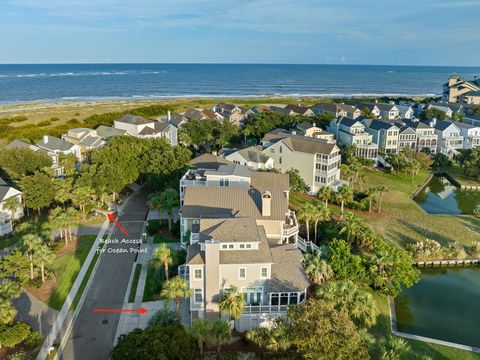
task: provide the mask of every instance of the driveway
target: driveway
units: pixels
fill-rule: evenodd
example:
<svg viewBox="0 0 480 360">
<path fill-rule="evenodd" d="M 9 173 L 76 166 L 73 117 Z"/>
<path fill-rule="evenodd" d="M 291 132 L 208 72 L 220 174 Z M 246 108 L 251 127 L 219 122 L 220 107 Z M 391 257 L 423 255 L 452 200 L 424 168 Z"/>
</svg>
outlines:
<svg viewBox="0 0 480 360">
<path fill-rule="evenodd" d="M 89 360 L 94 359 L 99 360 L 108 359 L 112 348 L 120 316 L 120 313 L 94 313 L 92 309 L 122 309 L 132 267 L 136 254 L 130 251 L 131 248 L 138 248 L 138 245 L 119 243 L 117 244 L 108 244 L 104 247 L 105 251 L 99 258 L 99 264 L 91 285 L 87 293 L 62 354 L 60 358 L 64 360 Z M 108 239 L 142 239 L 142 229 L 148 210 L 146 204 L 146 197 L 147 193 L 145 189 L 140 189 L 129 201 L 126 205 L 121 216 L 117 219 L 129 234 L 127 238 L 116 226 Z"/>
</svg>

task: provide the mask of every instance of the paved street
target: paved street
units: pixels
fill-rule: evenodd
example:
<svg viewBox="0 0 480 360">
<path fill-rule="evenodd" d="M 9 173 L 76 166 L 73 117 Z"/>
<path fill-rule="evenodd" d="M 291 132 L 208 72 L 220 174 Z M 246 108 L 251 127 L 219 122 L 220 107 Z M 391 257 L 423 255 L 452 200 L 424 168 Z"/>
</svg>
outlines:
<svg viewBox="0 0 480 360">
<path fill-rule="evenodd" d="M 93 281 L 78 315 L 65 348 L 61 356 L 62 360 L 75 360 L 108 359 L 114 340 L 120 316 L 118 313 L 94 313 L 92 309 L 122 309 L 132 267 L 136 254 L 131 252 L 123 253 L 112 253 L 111 250 L 138 248 L 138 245 L 120 244 L 107 244 L 106 252 L 102 254 Z M 140 239 L 142 234 L 142 228 L 148 209 L 146 205 L 146 191 L 142 188 L 125 206 L 123 213 L 118 219 L 119 223 L 130 233 L 127 238 L 117 227 L 113 231 L 110 239 Z"/>
</svg>

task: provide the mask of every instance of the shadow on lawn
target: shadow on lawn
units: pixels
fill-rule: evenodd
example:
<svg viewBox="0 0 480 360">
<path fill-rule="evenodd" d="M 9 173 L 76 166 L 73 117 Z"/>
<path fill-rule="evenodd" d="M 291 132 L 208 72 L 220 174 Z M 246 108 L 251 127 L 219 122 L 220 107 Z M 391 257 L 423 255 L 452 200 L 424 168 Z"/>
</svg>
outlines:
<svg viewBox="0 0 480 360">
<path fill-rule="evenodd" d="M 403 220 L 397 221 L 403 226 L 410 229 L 420 235 L 425 239 L 432 239 L 442 244 L 440 245 L 447 245 L 450 243 L 455 241 L 455 239 L 448 237 L 433 231 L 427 229 L 417 225 L 409 223 Z M 407 243 L 415 242 L 416 240 L 412 238 L 407 235 L 399 233 L 398 231 L 394 231 L 396 237 L 400 238 Z"/>
</svg>

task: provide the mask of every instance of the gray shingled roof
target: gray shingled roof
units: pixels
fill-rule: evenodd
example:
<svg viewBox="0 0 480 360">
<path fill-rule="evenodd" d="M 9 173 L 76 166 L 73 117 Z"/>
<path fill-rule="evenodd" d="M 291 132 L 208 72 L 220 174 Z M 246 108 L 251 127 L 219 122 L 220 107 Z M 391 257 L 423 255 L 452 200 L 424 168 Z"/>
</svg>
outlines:
<svg viewBox="0 0 480 360">
<path fill-rule="evenodd" d="M 96 130 L 97 135 L 103 138 L 107 139 L 114 136 L 121 136 L 127 134 L 127 131 L 125 130 L 115 128 L 102 125 L 100 125 Z"/>
<path fill-rule="evenodd" d="M 255 188 L 261 190 L 266 190 L 271 191 L 274 189 L 285 191 L 289 191 L 290 186 L 289 183 L 289 178 L 288 174 L 275 173 L 271 172 L 262 172 L 254 171 L 251 175 L 250 185 Z"/>
<path fill-rule="evenodd" d="M 272 268 L 271 279 L 266 280 L 266 292 L 291 292 L 303 290 L 309 286 L 309 281 L 307 276 L 304 271 L 302 264 L 303 257 L 302 253 L 291 244 L 285 244 L 281 245 L 270 245 L 270 249 L 273 261 Z"/>
<path fill-rule="evenodd" d="M 247 148 L 239 150 L 238 151 L 239 154 L 248 161 L 249 161 L 257 163 L 265 163 L 270 158 L 266 155 L 259 149 L 255 146 L 252 146 Z"/>
<path fill-rule="evenodd" d="M 252 217 L 237 217 L 233 218 L 207 218 L 201 219 L 199 232 L 201 241 L 204 240 L 216 240 L 222 242 L 260 242 L 260 238 L 255 219 Z"/>
<path fill-rule="evenodd" d="M 395 126 L 398 130 L 398 127 L 397 126 L 391 123 L 379 120 L 370 119 L 366 119 L 364 122 L 364 123 L 368 128 L 376 130 L 388 130 Z"/>
<path fill-rule="evenodd" d="M 190 119 L 183 115 L 178 113 L 173 112 L 172 114 L 171 112 L 170 122 L 176 126 L 178 127 L 180 125 L 184 122 L 186 122 L 190 121 Z"/>
<path fill-rule="evenodd" d="M 285 220 L 286 213 L 288 212 L 288 200 L 286 195 L 282 189 L 273 189 L 269 190 L 272 196 L 271 201 L 271 216 L 262 216 L 261 209 L 261 191 L 253 188 L 239 187 L 226 187 L 208 186 L 206 187 L 187 187 L 185 194 L 184 203 L 181 209 L 182 215 L 186 218 L 197 218 L 217 216 L 232 217 L 230 216 L 253 217 L 256 219 L 269 220 Z"/>
<path fill-rule="evenodd" d="M 437 120 L 436 124 L 435 124 L 434 128 L 438 130 L 443 131 L 453 124 L 454 126 L 453 122 L 444 120 Z"/>
<path fill-rule="evenodd" d="M 130 124 L 139 125 L 147 124 L 152 122 L 152 120 L 149 120 L 141 116 L 127 114 L 115 120 L 116 121 Z"/>
<path fill-rule="evenodd" d="M 277 128 L 265 134 L 262 140 L 264 142 L 271 142 L 273 143 L 278 141 L 288 136 L 292 135 L 289 131 L 279 128 Z"/>
<path fill-rule="evenodd" d="M 190 165 L 194 166 L 199 169 L 218 169 L 219 166 L 223 164 L 233 164 L 233 163 L 219 156 L 208 153 L 205 153 L 190 160 L 189 163 Z"/>
<path fill-rule="evenodd" d="M 236 164 L 220 164 L 216 170 L 209 170 L 205 171 L 205 175 L 231 175 L 243 177 L 250 177 L 252 170 L 245 166 L 240 165 Z"/>
<path fill-rule="evenodd" d="M 293 135 L 285 138 L 281 140 L 285 144 L 291 148 L 295 151 L 313 154 L 319 153 L 322 154 L 330 154 L 337 146 L 333 143 L 329 143 L 325 141 L 320 139 L 316 139 L 302 136 Z"/>
<path fill-rule="evenodd" d="M 48 135 L 44 135 L 41 140 L 37 143 L 37 146 L 53 151 L 67 151 L 71 149 L 74 145 L 74 144 L 69 143 L 59 138 Z"/>
<path fill-rule="evenodd" d="M 360 121 L 356 120 L 346 117 L 341 117 L 337 120 L 337 124 L 341 124 L 345 126 L 350 127 L 354 125 Z"/>
<path fill-rule="evenodd" d="M 430 129 L 432 128 L 428 125 L 422 122 L 416 121 L 404 121 L 405 125 L 414 129 Z"/>
</svg>

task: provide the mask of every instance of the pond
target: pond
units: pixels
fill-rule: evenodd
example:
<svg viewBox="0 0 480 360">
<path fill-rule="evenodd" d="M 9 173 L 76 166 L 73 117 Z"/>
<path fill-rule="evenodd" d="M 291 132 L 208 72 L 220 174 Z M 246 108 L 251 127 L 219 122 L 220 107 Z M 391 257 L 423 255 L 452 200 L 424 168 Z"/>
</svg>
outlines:
<svg viewBox="0 0 480 360">
<path fill-rule="evenodd" d="M 480 205 L 480 191 L 468 191 L 462 190 L 449 181 L 450 180 L 443 176 L 434 176 L 427 184 L 422 191 L 420 191 L 414 199 L 428 214 L 440 214 L 461 215 L 463 214 L 470 215 L 474 214 L 474 210 L 475 206 Z"/>
<path fill-rule="evenodd" d="M 443 268 L 427 269 L 422 272 L 421 281 L 411 288 L 403 290 L 401 294 L 395 299 L 395 305 L 398 331 L 476 347 L 480 347 L 480 332 L 479 328 L 480 320 L 480 267 L 470 268 Z"/>
</svg>

